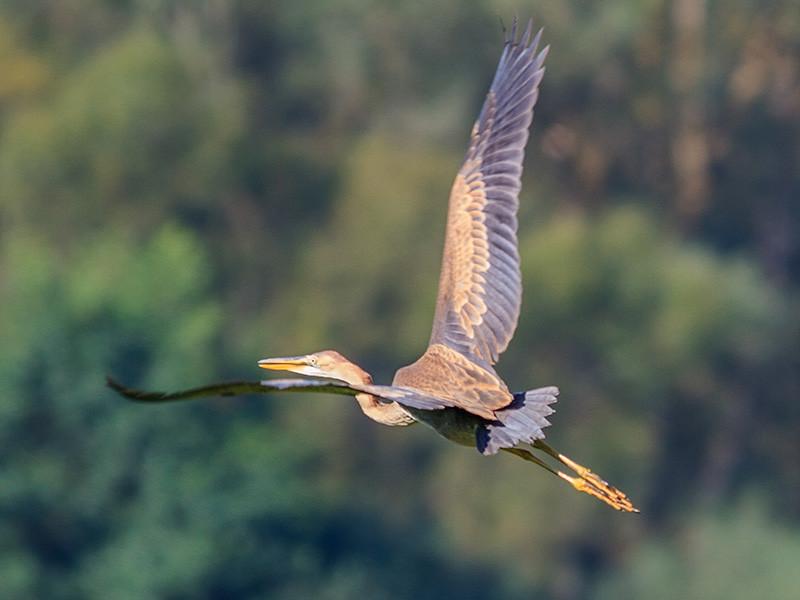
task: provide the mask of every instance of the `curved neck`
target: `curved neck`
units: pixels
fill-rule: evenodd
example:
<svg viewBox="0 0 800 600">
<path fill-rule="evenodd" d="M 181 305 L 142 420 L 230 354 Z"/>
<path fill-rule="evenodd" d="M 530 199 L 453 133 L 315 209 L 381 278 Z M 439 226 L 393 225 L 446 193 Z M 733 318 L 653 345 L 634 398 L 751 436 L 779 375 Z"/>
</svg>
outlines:
<svg viewBox="0 0 800 600">
<path fill-rule="evenodd" d="M 397 402 L 386 402 L 381 400 L 370 394 L 362 393 L 356 395 L 355 398 L 364 414 L 369 418 L 379 423 L 390 426 L 404 426 L 415 422 L 415 419 L 408 414 Z"/>
<path fill-rule="evenodd" d="M 388 402 L 366 393 L 359 393 L 355 397 L 363 413 L 369 418 L 379 423 L 390 426 L 402 426 L 411 424 L 416 421 L 396 402 Z M 373 383 L 371 375 L 354 363 L 350 363 L 347 369 L 339 372 L 341 380 L 351 385 L 369 385 Z"/>
</svg>

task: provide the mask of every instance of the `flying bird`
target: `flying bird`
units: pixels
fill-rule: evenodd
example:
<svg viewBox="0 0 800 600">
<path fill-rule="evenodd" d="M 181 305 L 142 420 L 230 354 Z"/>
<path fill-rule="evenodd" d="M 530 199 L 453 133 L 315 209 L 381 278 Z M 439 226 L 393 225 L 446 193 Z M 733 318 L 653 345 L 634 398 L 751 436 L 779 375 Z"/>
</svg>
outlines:
<svg viewBox="0 0 800 600">
<path fill-rule="evenodd" d="M 316 380 L 294 379 L 219 383 L 172 393 L 134 390 L 108 378 L 108 385 L 127 398 L 148 403 L 207 397 L 296 391 L 353 395 L 366 416 L 380 424 L 403 427 L 420 421 L 456 444 L 475 447 L 485 456 L 504 451 L 528 460 L 569 482 L 577 490 L 593 495 L 620 511 L 638 512 L 626 495 L 589 470 L 548 446 L 542 439 L 559 390 L 553 386 L 513 394 L 492 367 L 513 337 L 520 313 L 522 286 L 517 237 L 517 216 L 524 150 L 549 47 L 539 50 L 541 30 L 531 39 L 532 20 L 518 41 L 516 18 L 504 46 L 494 79 L 470 136 L 469 148 L 450 192 L 443 256 L 433 326 L 427 350 L 418 361 L 397 371 L 391 386 L 374 385 L 370 374 L 335 351 L 327 350 L 302 356 L 263 359 L 258 364 L 261 368 L 320 378 Z M 566 474 L 533 454 L 531 450 L 544 452 L 575 474 Z"/>
</svg>

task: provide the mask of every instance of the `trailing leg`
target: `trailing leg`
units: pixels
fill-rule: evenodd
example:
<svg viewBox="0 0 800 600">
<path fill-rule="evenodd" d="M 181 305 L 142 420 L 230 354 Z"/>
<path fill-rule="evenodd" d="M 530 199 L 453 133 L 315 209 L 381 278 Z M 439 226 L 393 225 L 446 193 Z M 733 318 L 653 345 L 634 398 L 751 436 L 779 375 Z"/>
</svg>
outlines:
<svg viewBox="0 0 800 600">
<path fill-rule="evenodd" d="M 632 504 L 625 494 L 599 477 L 591 471 L 575 462 L 564 455 L 557 452 L 540 440 L 536 440 L 531 444 L 535 448 L 541 450 L 550 455 L 576 473 L 579 477 L 574 477 L 552 468 L 527 450 L 518 447 L 501 449 L 534 463 L 568 482 L 576 489 L 596 497 L 618 510 L 630 512 L 640 512 Z"/>
</svg>

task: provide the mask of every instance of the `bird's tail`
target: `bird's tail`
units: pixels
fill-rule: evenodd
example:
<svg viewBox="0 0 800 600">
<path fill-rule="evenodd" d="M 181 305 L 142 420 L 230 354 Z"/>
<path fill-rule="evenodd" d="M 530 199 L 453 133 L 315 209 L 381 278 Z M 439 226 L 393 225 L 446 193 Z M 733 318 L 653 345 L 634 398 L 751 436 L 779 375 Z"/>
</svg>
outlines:
<svg viewBox="0 0 800 600">
<path fill-rule="evenodd" d="M 532 443 L 536 440 L 544 438 L 543 429 L 551 424 L 546 418 L 555 411 L 550 405 L 556 401 L 559 392 L 558 388 L 551 386 L 514 394 L 514 399 L 509 405 L 499 410 L 495 410 L 496 422 L 483 424 L 479 426 L 476 432 L 476 444 L 479 451 L 485 455 L 496 454 L 501 448 L 511 448 L 523 443 Z"/>
</svg>

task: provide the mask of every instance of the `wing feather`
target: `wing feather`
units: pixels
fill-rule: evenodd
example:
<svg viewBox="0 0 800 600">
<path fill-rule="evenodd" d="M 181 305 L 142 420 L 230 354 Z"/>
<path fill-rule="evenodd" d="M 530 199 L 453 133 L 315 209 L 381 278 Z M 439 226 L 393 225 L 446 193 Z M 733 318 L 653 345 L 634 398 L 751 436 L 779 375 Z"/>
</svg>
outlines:
<svg viewBox="0 0 800 600">
<path fill-rule="evenodd" d="M 143 402 L 154 403 L 222 396 L 226 397 L 253 394 L 266 394 L 285 391 L 292 392 L 317 392 L 354 396 L 360 392 L 343 383 L 320 380 L 288 379 L 265 380 L 253 382 L 237 381 L 221 382 L 173 392 L 151 391 L 136 389 L 127 387 L 110 377 L 106 377 L 107 386 L 128 399 Z"/>
<path fill-rule="evenodd" d="M 536 440 L 544 438 L 543 429 L 550 425 L 547 417 L 555 411 L 550 405 L 554 403 L 559 392 L 557 387 L 545 387 L 523 393 L 514 394 L 514 399 L 509 405 L 495 412 L 496 421 L 492 423 L 483 423 L 476 432 L 476 441 L 479 451 L 486 455 L 496 454 L 501 448 L 510 448 L 522 443 L 532 443 Z"/>
<path fill-rule="evenodd" d="M 130 388 L 107 376 L 107 386 L 126 398 L 134 401 L 148 403 L 157 403 L 222 396 L 227 397 L 254 394 L 268 394 L 284 392 L 326 393 L 340 395 L 355 396 L 360 393 L 367 393 L 390 402 L 394 401 L 409 407 L 424 410 L 436 410 L 457 405 L 451 398 L 438 398 L 420 391 L 391 386 L 371 385 L 352 385 L 337 381 L 298 379 L 279 379 L 250 382 L 242 381 L 221 382 L 173 392 L 152 391 Z"/>
<path fill-rule="evenodd" d="M 543 64 L 548 48 L 538 52 L 541 31 L 531 40 L 532 22 L 517 43 L 515 21 L 505 45 L 495 76 L 479 117 L 472 131 L 469 149 L 451 190 L 445 243 L 434 324 L 430 344 L 443 344 L 465 355 L 493 364 L 511 341 L 519 316 L 522 287 L 516 236 L 518 200 L 524 150 L 541 79 L 544 71 Z"/>
</svg>

